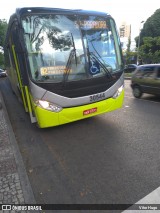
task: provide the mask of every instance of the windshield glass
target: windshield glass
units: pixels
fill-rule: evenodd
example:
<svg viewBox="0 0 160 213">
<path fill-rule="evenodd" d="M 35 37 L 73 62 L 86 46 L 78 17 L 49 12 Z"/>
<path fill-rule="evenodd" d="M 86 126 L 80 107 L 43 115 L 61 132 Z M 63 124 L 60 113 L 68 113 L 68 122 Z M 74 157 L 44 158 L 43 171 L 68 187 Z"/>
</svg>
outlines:
<svg viewBox="0 0 160 213">
<path fill-rule="evenodd" d="M 120 44 L 117 35 L 114 22 L 111 18 L 107 18 L 99 16 L 86 16 L 64 15 L 49 15 L 45 14 L 41 15 L 40 14 L 22 17 L 22 23 L 24 30 L 24 37 L 28 54 L 31 73 L 32 78 L 36 81 L 59 82 L 73 81 L 106 76 L 111 77 L 112 73 L 119 71 L 121 68 L 121 63 Z"/>
</svg>

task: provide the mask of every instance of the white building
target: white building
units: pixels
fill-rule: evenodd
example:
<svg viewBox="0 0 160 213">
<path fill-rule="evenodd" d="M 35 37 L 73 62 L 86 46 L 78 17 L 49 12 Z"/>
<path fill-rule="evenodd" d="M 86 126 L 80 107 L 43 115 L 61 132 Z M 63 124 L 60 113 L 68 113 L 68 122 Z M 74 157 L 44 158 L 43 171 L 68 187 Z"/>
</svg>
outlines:
<svg viewBox="0 0 160 213">
<path fill-rule="evenodd" d="M 131 39 L 131 25 L 129 25 L 125 22 L 122 22 L 122 23 L 119 28 L 119 32 L 121 44 L 122 46 L 122 50 L 125 51 L 127 50 L 127 46 L 130 38 L 130 41 Z M 135 45 L 134 41 L 131 41 L 131 46 L 130 44 L 130 48 L 132 51 L 135 47 Z"/>
</svg>

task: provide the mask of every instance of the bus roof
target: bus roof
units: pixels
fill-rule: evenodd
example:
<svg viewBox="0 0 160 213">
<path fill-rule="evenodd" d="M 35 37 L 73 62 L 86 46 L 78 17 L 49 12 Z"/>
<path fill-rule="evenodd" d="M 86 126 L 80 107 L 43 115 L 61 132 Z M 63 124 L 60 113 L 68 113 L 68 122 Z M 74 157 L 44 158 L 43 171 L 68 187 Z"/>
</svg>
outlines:
<svg viewBox="0 0 160 213">
<path fill-rule="evenodd" d="M 56 13 L 71 14 L 86 15 L 84 14 L 91 15 L 108 16 L 110 16 L 109 14 L 105 12 L 95 11 L 79 9 L 70 9 L 56 8 L 40 7 L 25 7 L 21 8 L 17 8 L 15 12 L 16 15 L 19 16 L 24 15 L 22 14 L 33 13 Z"/>
<path fill-rule="evenodd" d="M 36 14 L 34 13 L 40 14 L 42 13 L 45 14 L 49 13 L 48 14 L 52 13 L 53 14 L 55 13 L 60 14 L 73 15 L 77 14 L 78 15 L 94 15 L 107 17 L 111 17 L 109 13 L 98 11 L 87 10 L 79 9 L 70 9 L 58 8 L 40 7 L 24 7 L 20 8 L 16 8 L 16 9 L 15 13 L 11 15 L 9 20 L 7 33 L 6 36 L 6 41 L 7 39 L 10 27 L 15 20 L 18 20 L 16 21 L 20 22 L 20 17 L 26 14 Z"/>
</svg>

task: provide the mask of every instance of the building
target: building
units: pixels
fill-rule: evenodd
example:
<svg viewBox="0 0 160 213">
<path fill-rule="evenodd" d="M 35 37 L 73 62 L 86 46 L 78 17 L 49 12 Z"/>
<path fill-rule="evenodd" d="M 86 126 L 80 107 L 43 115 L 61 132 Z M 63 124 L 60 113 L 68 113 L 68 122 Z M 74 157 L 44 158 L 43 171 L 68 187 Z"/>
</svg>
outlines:
<svg viewBox="0 0 160 213">
<path fill-rule="evenodd" d="M 120 26 L 119 31 L 120 37 L 124 38 L 125 37 L 129 38 L 131 35 L 131 25 L 127 25 L 127 23 L 126 22 L 122 22 L 122 24 Z"/>
<path fill-rule="evenodd" d="M 131 41 L 131 25 L 129 25 L 125 22 L 122 22 L 122 23 L 119 28 L 119 32 L 122 48 L 123 52 L 124 51 L 127 49 L 128 42 L 130 38 Z"/>
</svg>

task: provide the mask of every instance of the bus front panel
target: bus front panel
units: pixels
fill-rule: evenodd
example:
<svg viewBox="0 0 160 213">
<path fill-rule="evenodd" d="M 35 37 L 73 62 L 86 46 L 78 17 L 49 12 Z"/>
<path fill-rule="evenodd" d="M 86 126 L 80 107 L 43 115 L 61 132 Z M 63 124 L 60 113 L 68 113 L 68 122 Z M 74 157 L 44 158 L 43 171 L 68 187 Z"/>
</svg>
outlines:
<svg viewBox="0 0 160 213">
<path fill-rule="evenodd" d="M 35 111 L 37 119 L 38 125 L 41 128 L 50 127 L 68 123 L 79 120 L 98 115 L 103 113 L 110 112 L 117 109 L 121 108 L 123 103 L 124 95 L 124 89 L 117 98 L 109 98 L 105 100 L 100 101 L 95 103 L 89 104 L 82 106 L 66 108 L 62 109 L 62 111 L 58 112 L 59 113 L 49 111 L 41 108 L 37 106 L 35 107 Z"/>
</svg>

